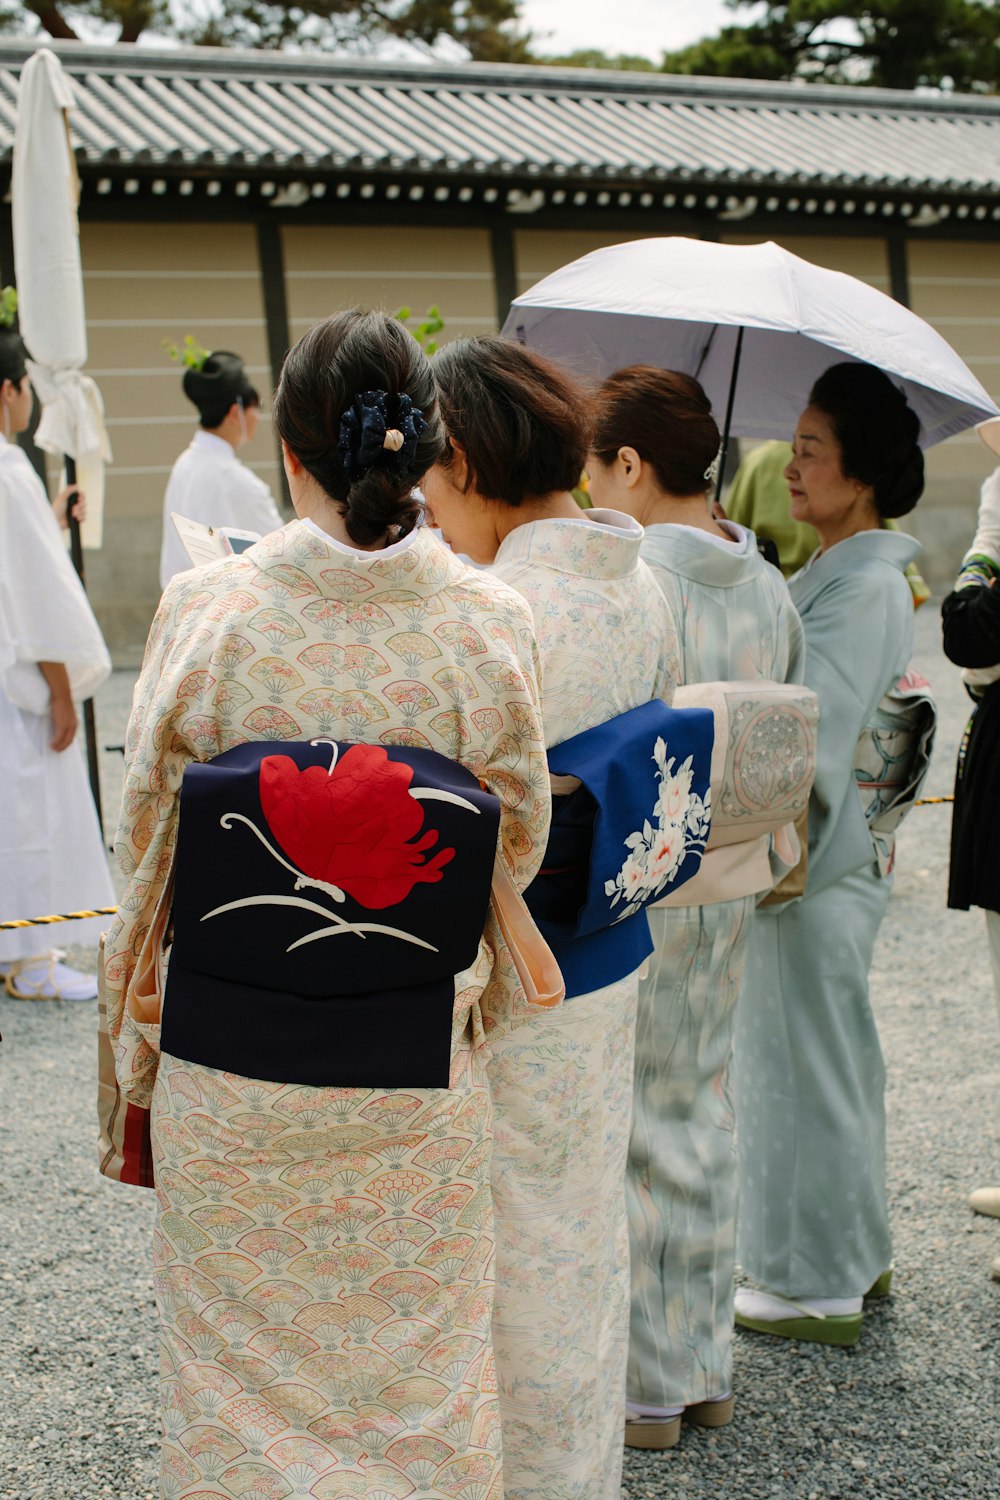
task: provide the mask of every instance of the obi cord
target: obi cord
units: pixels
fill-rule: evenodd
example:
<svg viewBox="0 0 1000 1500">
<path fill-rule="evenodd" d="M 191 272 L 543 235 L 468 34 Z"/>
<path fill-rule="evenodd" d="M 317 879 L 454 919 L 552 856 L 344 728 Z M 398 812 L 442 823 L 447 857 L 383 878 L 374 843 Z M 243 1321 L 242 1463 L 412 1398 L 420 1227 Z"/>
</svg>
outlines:
<svg viewBox="0 0 1000 1500">
<path fill-rule="evenodd" d="M 336 453 L 339 460 L 351 480 L 360 479 L 376 462 L 401 469 L 414 460 L 419 439 L 428 425 L 421 410 L 414 406 L 409 396 L 404 393 L 392 399 L 386 391 L 372 390 L 357 394 L 342 416 Z M 388 403 L 391 399 L 395 405 L 395 417 L 391 426 L 388 417 Z"/>
</svg>

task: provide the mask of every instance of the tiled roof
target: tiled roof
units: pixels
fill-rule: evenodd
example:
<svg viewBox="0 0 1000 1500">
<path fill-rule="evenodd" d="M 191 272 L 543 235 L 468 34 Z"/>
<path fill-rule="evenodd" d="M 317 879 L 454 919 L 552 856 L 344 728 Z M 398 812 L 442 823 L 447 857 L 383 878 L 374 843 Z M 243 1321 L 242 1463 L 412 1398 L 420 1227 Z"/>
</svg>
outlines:
<svg viewBox="0 0 1000 1500">
<path fill-rule="evenodd" d="M 154 49 L 52 44 L 75 82 L 79 108 L 72 115 L 73 140 L 84 174 L 128 168 L 141 174 L 197 172 L 332 178 L 347 173 L 467 182 L 501 180 L 546 188 L 610 185 L 616 189 L 715 184 L 763 191 L 826 190 L 986 198 L 1000 190 L 1000 100 L 887 91 L 530 67 L 364 63 L 323 56 L 293 56 L 208 49 Z M 9 160 L 15 119 L 18 74 L 35 43 L 0 44 L 0 161 Z"/>
</svg>

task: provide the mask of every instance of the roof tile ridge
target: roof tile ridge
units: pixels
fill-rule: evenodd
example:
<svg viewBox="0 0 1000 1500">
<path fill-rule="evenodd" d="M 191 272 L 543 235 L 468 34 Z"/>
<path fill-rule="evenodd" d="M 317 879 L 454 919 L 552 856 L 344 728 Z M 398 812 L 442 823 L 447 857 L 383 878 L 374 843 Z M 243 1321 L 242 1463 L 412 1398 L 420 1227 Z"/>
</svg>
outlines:
<svg viewBox="0 0 1000 1500">
<path fill-rule="evenodd" d="M 425 89 L 491 87 L 499 92 L 564 94 L 646 99 L 663 103 L 673 99 L 719 106 L 788 106 L 828 113 L 866 113 L 1000 116 L 1000 98 L 994 95 L 953 94 L 802 82 L 701 77 L 690 75 L 554 67 L 550 65 L 362 59 L 346 55 L 283 53 L 238 48 L 149 46 L 127 48 L 111 44 L 34 38 L 0 40 L 0 66 L 18 66 L 43 45 L 53 50 L 71 75 L 84 71 L 177 77 L 219 76 L 225 80 L 278 78 L 293 82 L 297 78 L 349 85 L 351 81 Z"/>
</svg>

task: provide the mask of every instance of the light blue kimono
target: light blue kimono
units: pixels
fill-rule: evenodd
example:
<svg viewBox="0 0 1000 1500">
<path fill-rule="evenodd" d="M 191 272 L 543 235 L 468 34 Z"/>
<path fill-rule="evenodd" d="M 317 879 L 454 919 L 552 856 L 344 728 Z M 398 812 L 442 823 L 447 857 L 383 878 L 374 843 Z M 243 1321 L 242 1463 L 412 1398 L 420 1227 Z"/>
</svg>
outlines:
<svg viewBox="0 0 1000 1500">
<path fill-rule="evenodd" d="M 876 936 L 888 901 L 892 879 L 881 878 L 853 771 L 858 736 L 875 718 L 880 699 L 905 671 L 913 648 L 913 601 L 902 571 L 919 551 L 919 543 L 903 533 L 865 530 L 814 557 L 789 583 L 803 622 L 807 644 L 806 684 L 817 692 L 820 704 L 816 781 L 809 808 L 809 880 L 802 900 L 757 913 L 736 1029 L 735 1069 L 740 1187 L 737 1258 L 753 1280 L 788 1298 L 863 1296 L 892 1260 L 885 1186 L 884 1065 L 868 992 L 868 975 Z"/>
<path fill-rule="evenodd" d="M 640 982 L 633 1117 L 626 1184 L 631 1248 L 631 1313 L 627 1394 L 630 1401 L 657 1406 L 688 1405 L 727 1393 L 731 1386 L 736 1179 L 728 1073 L 734 1019 L 756 899 L 749 895 L 708 905 L 647 910 L 656 947 L 646 977 Z M 763 679 L 800 683 L 805 665 L 804 633 L 781 574 L 759 556 L 752 532 L 730 527 L 743 546 L 720 546 L 705 532 L 677 524 L 649 526 L 641 550 L 670 606 L 679 632 L 681 683 Z"/>
</svg>

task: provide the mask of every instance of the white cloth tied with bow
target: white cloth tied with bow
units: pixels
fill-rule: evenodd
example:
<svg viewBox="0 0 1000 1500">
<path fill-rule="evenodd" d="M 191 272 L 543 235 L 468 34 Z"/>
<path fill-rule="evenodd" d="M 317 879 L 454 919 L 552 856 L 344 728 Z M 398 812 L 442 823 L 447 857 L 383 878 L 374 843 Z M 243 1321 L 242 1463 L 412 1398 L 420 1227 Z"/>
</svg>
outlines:
<svg viewBox="0 0 1000 1500">
<path fill-rule="evenodd" d="M 77 213 L 79 182 L 69 135 L 69 114 L 75 104 L 72 85 L 54 52 L 43 47 L 28 60 L 21 72 L 13 157 L 12 196 L 13 231 L 21 332 L 31 358 L 28 369 L 44 410 L 35 441 L 46 451 L 76 458 L 77 480 L 87 496 L 88 514 L 81 533 L 84 546 L 100 546 L 105 463 L 112 460 L 102 401 L 94 381 L 80 372 L 87 361 L 87 341 Z"/>
</svg>

